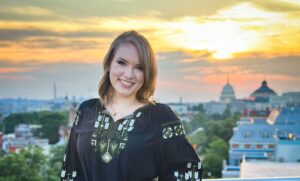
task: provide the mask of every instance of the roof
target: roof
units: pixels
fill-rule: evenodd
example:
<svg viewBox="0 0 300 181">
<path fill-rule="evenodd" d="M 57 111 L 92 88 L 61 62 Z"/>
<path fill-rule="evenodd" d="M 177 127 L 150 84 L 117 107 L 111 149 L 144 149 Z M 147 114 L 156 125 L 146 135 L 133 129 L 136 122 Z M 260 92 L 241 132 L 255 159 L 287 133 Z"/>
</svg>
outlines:
<svg viewBox="0 0 300 181">
<path fill-rule="evenodd" d="M 222 90 L 221 92 L 220 99 L 227 99 L 225 98 L 235 99 L 235 94 L 233 86 L 228 82 L 226 82 L 228 83 L 224 85 Z"/>
<path fill-rule="evenodd" d="M 243 117 L 238 123 L 238 124 L 235 130 L 234 134 L 230 140 L 230 142 L 274 142 L 274 138 L 273 135 L 275 134 L 275 130 L 273 126 L 268 124 L 266 120 L 266 118 L 257 118 Z"/>
<path fill-rule="evenodd" d="M 300 176 L 299 169 L 300 171 L 300 163 L 288 163 L 270 162 L 266 161 L 252 162 L 248 162 L 244 160 L 241 164 L 240 171 L 240 177 L 243 178 L 252 178 L 273 177 L 282 177 L 289 176 L 287 177 L 296 176 Z"/>
<path fill-rule="evenodd" d="M 270 94 L 277 95 L 275 91 L 268 87 L 267 83 L 268 82 L 264 80 L 259 88 L 255 90 L 252 94 L 252 95 L 259 94 Z"/>
<path fill-rule="evenodd" d="M 295 135 L 297 139 L 300 139 L 300 106 L 296 107 L 286 107 L 282 109 L 278 115 L 275 120 L 275 124 L 270 124 L 267 122 L 267 118 L 259 117 L 253 117 L 255 118 L 247 117 L 243 117 L 237 122 L 237 126 L 238 127 L 234 128 L 235 132 L 229 142 L 264 142 L 275 141 L 273 135 L 277 133 L 278 137 L 281 139 L 285 139 L 289 136 L 289 132 Z"/>
</svg>

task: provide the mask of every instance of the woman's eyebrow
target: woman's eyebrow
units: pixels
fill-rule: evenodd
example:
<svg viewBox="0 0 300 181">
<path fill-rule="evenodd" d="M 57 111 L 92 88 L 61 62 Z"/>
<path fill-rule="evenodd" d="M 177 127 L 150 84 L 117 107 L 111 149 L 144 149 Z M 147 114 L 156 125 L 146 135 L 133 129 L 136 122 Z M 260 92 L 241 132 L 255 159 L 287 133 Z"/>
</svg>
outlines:
<svg viewBox="0 0 300 181">
<path fill-rule="evenodd" d="M 129 61 L 124 58 L 120 57 L 117 59 L 128 62 Z"/>
</svg>

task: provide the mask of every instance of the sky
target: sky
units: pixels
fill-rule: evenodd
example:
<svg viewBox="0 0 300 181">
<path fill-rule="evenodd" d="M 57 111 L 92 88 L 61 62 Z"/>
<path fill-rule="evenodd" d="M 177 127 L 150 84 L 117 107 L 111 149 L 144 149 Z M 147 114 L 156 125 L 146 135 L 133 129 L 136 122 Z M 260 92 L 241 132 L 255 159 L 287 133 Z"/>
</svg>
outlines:
<svg viewBox="0 0 300 181">
<path fill-rule="evenodd" d="M 158 65 L 158 81 L 154 98 L 161 102 L 177 102 L 181 97 L 184 102 L 204 102 L 218 100 L 223 86 L 229 81 L 234 88 L 237 99 L 247 97 L 266 80 L 269 86 L 279 95 L 285 92 L 293 92 L 300 91 L 300 0 L 253 0 L 249 1 L 233 0 L 163 0 L 88 0 L 84 1 L 64 0 L 0 0 L 0 98 L 15 98 L 50 99 L 54 98 L 53 87 L 55 83 L 58 96 L 81 97 L 97 97 L 97 87 L 102 75 L 102 62 L 112 40 L 121 33 L 128 30 L 136 30 L 145 36 L 150 42 L 156 54 Z"/>
</svg>

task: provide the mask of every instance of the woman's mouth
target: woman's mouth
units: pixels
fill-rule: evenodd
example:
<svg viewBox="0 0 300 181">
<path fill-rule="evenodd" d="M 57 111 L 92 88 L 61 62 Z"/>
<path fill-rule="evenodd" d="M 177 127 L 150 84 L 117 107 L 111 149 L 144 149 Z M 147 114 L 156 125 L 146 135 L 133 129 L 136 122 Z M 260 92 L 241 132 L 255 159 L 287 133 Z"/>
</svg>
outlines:
<svg viewBox="0 0 300 181">
<path fill-rule="evenodd" d="M 123 80 L 120 79 L 120 84 L 121 82 L 122 87 L 129 88 L 134 85 L 134 83 L 129 81 Z"/>
</svg>

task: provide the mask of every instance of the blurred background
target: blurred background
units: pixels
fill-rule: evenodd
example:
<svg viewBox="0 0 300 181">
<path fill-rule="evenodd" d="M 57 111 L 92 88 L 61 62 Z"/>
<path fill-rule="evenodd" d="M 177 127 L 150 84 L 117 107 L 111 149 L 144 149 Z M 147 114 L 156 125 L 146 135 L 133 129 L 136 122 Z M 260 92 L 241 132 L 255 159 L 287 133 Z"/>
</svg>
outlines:
<svg viewBox="0 0 300 181">
<path fill-rule="evenodd" d="M 102 75 L 102 61 L 113 39 L 126 30 L 136 30 L 148 38 L 156 54 L 159 68 L 158 84 L 154 97 L 157 101 L 169 104 L 182 120 L 188 137 L 202 160 L 204 169 L 203 178 L 227 178 L 276 177 L 299 176 L 297 172 L 300 168 L 300 34 L 300 2 L 296 0 L 254 0 L 250 1 L 234 0 L 187 0 L 183 1 L 171 0 L 158 1 L 134 0 L 89 0 L 85 1 L 57 0 L 46 1 L 36 0 L 0 0 L 0 142 L 2 148 L 0 162 L 0 181 L 29 180 L 58 180 L 61 161 L 71 125 L 74 120 L 78 105 L 85 99 L 98 97 L 97 92 L 98 83 Z"/>
</svg>

